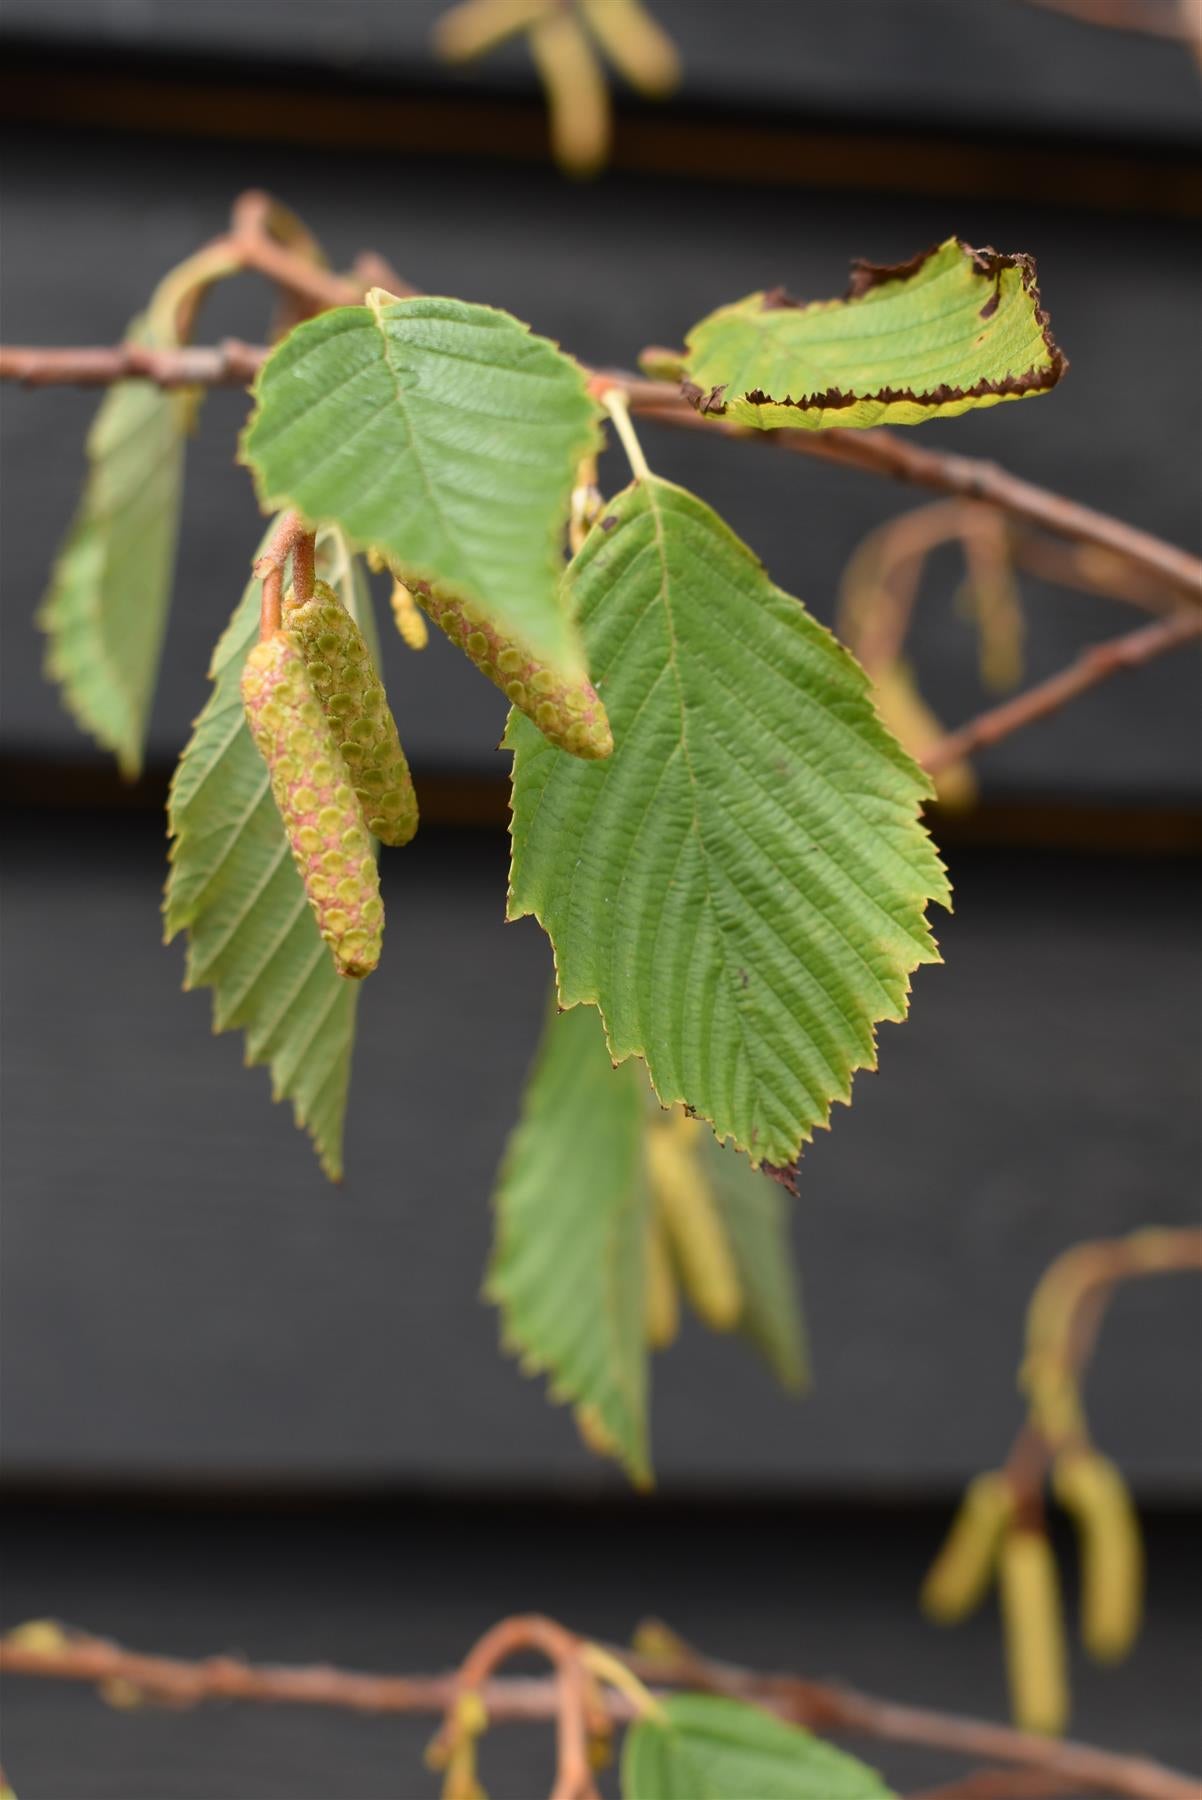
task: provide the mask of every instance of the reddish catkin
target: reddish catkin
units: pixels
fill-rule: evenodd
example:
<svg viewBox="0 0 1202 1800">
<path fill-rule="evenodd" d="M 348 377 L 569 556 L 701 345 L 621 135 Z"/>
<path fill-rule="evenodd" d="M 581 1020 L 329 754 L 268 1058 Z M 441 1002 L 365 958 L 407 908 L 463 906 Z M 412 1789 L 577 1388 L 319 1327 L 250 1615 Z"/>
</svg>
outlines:
<svg viewBox="0 0 1202 1800">
<path fill-rule="evenodd" d="M 322 705 L 347 768 L 369 830 L 384 844 L 397 847 L 410 841 L 418 828 L 418 809 L 412 778 L 370 649 L 354 620 L 330 585 L 319 581 L 310 600 L 285 607 L 283 627 L 303 658 L 310 685 Z"/>
<path fill-rule="evenodd" d="M 545 736 L 554 746 L 586 760 L 601 760 L 613 754 L 613 735 L 602 701 L 588 680 L 566 681 L 503 637 L 465 602 L 437 597 L 420 585 L 415 594 L 433 621 Z"/>
<path fill-rule="evenodd" d="M 341 974 L 358 980 L 375 969 L 380 956 L 383 916 L 375 858 L 353 787 L 322 707 L 309 682 L 301 654 L 288 634 L 281 632 L 250 650 L 241 683 L 249 730 L 268 767 L 274 797 L 317 924 Z"/>
</svg>

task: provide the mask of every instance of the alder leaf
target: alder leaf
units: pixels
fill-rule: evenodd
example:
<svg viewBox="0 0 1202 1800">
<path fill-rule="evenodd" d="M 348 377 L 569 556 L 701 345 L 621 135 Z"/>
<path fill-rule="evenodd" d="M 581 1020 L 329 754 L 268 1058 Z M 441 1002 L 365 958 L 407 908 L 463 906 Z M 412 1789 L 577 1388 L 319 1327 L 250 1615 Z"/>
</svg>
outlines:
<svg viewBox="0 0 1202 1800">
<path fill-rule="evenodd" d="M 316 925 L 270 791 L 268 771 L 248 732 L 239 685 L 244 659 L 258 636 L 261 583 L 253 577 L 214 653 L 210 674 L 215 686 L 175 771 L 168 804 L 171 864 L 164 905 L 166 942 L 187 930 L 186 988 L 212 988 L 214 1030 L 243 1029 L 248 1065 L 269 1063 L 275 1099 L 289 1098 L 297 1123 L 308 1130 L 325 1174 L 341 1178 L 343 1129 L 360 983 L 341 979 Z M 336 533 L 318 542 L 318 570 L 342 595 L 375 650 L 367 581 Z"/>
<path fill-rule="evenodd" d="M 723 1697 L 682 1693 L 658 1701 L 659 1715 L 641 1718 L 626 1735 L 621 1766 L 621 1800 L 894 1800 L 891 1792 L 872 1768 L 799 1727 L 788 1724 L 749 1704 Z"/>
<path fill-rule="evenodd" d="M 932 786 L 879 721 L 860 665 L 795 600 L 774 585 L 759 562 L 707 506 L 677 486 L 649 477 L 626 488 L 591 533 L 568 575 L 598 686 L 613 723 L 616 751 L 606 763 L 586 764 L 552 749 L 523 716 L 511 714 L 505 738 L 514 755 L 510 919 L 533 914 L 553 939 L 560 1004 L 599 1006 L 614 1061 L 643 1057 L 662 1103 L 683 1102 L 759 1163 L 790 1166 L 836 1099 L 848 1101 L 854 1070 L 876 1065 L 875 1021 L 906 1016 L 911 971 L 939 957 L 924 914 L 929 899 L 951 904 L 945 872 L 916 813 Z"/>
<path fill-rule="evenodd" d="M 788 1197 L 784 1188 L 758 1170 L 730 1146 L 720 1146 L 709 1131 L 705 1131 L 703 1154 L 717 1205 L 736 1266 L 744 1300 L 738 1330 L 755 1347 L 784 1388 L 798 1392 L 808 1386 L 808 1356 L 788 1223 Z"/>
<path fill-rule="evenodd" d="M 123 775 L 133 778 L 140 772 L 147 719 L 152 701 L 166 622 L 175 559 L 185 440 L 195 408 L 193 395 L 163 391 L 147 381 L 129 380 L 111 386 L 96 415 L 87 438 L 88 473 L 79 507 L 36 617 L 47 637 L 46 673 L 59 687 L 64 704 L 80 726 L 116 757 Z M 142 318 L 132 322 L 126 337 L 139 344 L 156 345 L 171 341 Z"/>
<path fill-rule="evenodd" d="M 1047 392 L 1068 368 L 1040 302 L 1033 259 L 973 248 L 953 237 L 908 261 L 893 267 L 856 262 L 845 298 L 801 304 L 782 294 L 758 292 L 710 314 L 689 332 L 682 368 L 686 392 L 700 412 L 762 429 L 906 425 Z"/>
<path fill-rule="evenodd" d="M 598 444 L 597 410 L 578 365 L 507 313 L 447 298 L 394 299 L 377 288 L 366 305 L 335 309 L 297 327 L 270 356 L 255 382 L 256 410 L 241 442 L 264 508 L 296 507 L 310 520 L 337 523 L 357 546 L 374 548 L 409 585 L 426 582 L 437 596 L 474 605 L 493 625 L 564 676 L 583 677 L 585 666 L 576 628 L 559 592 L 563 534 L 576 468 Z"/>
<path fill-rule="evenodd" d="M 496 1194 L 496 1244 L 485 1286 L 486 1297 L 501 1307 L 503 1347 L 521 1357 L 526 1372 L 548 1374 L 552 1397 L 592 1408 L 636 1483 L 650 1481 L 647 1416 L 647 1354 L 644 1343 L 644 1251 L 648 1201 L 642 1168 L 646 1081 L 634 1063 L 613 1069 L 595 1016 L 587 1008 L 549 1017 L 517 1124 L 505 1153 Z"/>
</svg>

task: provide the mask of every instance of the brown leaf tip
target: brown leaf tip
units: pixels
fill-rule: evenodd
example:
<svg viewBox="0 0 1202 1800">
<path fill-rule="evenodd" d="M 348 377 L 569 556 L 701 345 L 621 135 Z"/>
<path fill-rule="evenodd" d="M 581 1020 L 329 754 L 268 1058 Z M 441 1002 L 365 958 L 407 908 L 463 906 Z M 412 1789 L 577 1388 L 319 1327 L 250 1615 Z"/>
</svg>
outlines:
<svg viewBox="0 0 1202 1800">
<path fill-rule="evenodd" d="M 684 397 L 701 415 L 722 415 L 725 411 L 724 397 L 727 384 L 715 385 L 706 391 L 687 379 L 681 382 L 681 390 Z"/>
</svg>

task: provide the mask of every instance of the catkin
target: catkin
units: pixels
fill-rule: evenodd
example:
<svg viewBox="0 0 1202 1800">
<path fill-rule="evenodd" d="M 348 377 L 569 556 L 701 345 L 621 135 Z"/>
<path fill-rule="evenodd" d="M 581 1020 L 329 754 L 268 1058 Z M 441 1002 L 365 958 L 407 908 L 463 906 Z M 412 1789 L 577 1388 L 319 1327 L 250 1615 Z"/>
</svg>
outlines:
<svg viewBox="0 0 1202 1800">
<path fill-rule="evenodd" d="M 380 958 L 383 916 L 376 862 L 347 768 L 321 705 L 310 684 L 302 655 L 290 636 L 281 632 L 250 650 L 242 675 L 241 688 L 250 732 L 267 765 L 273 793 L 295 861 L 321 933 L 341 974 L 358 979 L 370 973 Z"/>
<path fill-rule="evenodd" d="M 647 1132 L 646 1155 L 653 1194 L 685 1293 L 701 1319 L 715 1331 L 731 1330 L 738 1322 L 743 1310 L 743 1296 L 734 1260 L 710 1185 L 686 1135 L 671 1124 L 653 1124 Z"/>
<path fill-rule="evenodd" d="M 1067 1722 L 1069 1708 L 1067 1662 L 1057 1574 L 1051 1545 L 1041 1530 L 1019 1529 L 1008 1533 L 1002 1541 L 999 1562 L 999 1587 L 1012 1715 L 1020 1729 L 1051 1735 L 1060 1734 Z"/>
<path fill-rule="evenodd" d="M 653 1351 L 667 1348 L 676 1338 L 679 1328 L 679 1304 L 677 1287 L 664 1227 L 657 1208 L 653 1208 L 646 1230 L 645 1251 L 644 1327 L 645 1342 Z"/>
<path fill-rule="evenodd" d="M 437 625 L 545 736 L 554 746 L 586 760 L 603 760 L 614 751 L 612 732 L 602 701 L 588 680 L 566 681 L 506 639 L 464 601 L 440 598 L 420 586 L 417 590 L 421 605 Z"/>
<path fill-rule="evenodd" d="M 1144 1574 L 1141 1535 L 1132 1496 L 1118 1467 L 1092 1450 L 1065 1453 L 1056 1460 L 1052 1481 L 1057 1499 L 1074 1520 L 1079 1540 L 1081 1573 L 1080 1624 L 1082 1642 L 1089 1655 L 1102 1662 L 1115 1662 L 1127 1655 L 1138 1636 L 1142 1615 Z"/>
<path fill-rule="evenodd" d="M 369 831 L 384 844 L 398 846 L 409 842 L 417 830 L 418 814 L 413 782 L 380 678 L 363 634 L 332 588 L 318 581 L 312 598 L 300 605 L 288 605 L 284 611 L 283 630 L 302 656 L 310 684 L 324 709 L 346 765 Z"/>
<path fill-rule="evenodd" d="M 663 97 L 679 85 L 680 63 L 674 44 L 639 0 L 583 0 L 584 15 L 605 51 L 624 77 L 639 91 L 651 97 Z"/>
<path fill-rule="evenodd" d="M 610 106 L 604 72 L 588 38 L 574 14 L 565 8 L 554 8 L 538 19 L 529 30 L 529 46 L 548 102 L 553 156 L 563 169 L 574 175 L 592 175 L 603 165 L 608 154 L 611 134 Z"/>
<path fill-rule="evenodd" d="M 947 1537 L 927 1575 L 921 1591 L 921 1606 L 928 1616 L 940 1623 L 954 1624 L 970 1614 L 984 1597 L 994 1574 L 1001 1539 L 1012 1518 L 1014 1506 L 1013 1488 L 1001 1473 L 991 1472 L 976 1476 L 967 1487 Z"/>
<path fill-rule="evenodd" d="M 408 648 L 414 651 L 421 651 L 427 647 L 429 636 L 427 622 L 407 585 L 395 576 L 390 596 L 390 606 L 398 632 Z"/>
</svg>

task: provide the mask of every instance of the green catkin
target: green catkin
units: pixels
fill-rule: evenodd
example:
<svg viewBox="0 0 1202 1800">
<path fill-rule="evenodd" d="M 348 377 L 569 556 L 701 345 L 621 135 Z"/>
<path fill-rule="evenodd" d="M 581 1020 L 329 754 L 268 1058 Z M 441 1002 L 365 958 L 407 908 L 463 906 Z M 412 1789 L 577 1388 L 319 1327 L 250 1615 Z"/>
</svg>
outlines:
<svg viewBox="0 0 1202 1800">
<path fill-rule="evenodd" d="M 368 829 L 382 843 L 397 847 L 410 841 L 417 830 L 418 810 L 412 779 L 380 677 L 363 634 L 333 589 L 319 580 L 309 601 L 284 606 L 283 630 L 303 658 L 310 685 L 322 705 L 347 768 Z"/>
<path fill-rule="evenodd" d="M 952 1624 L 968 1616 L 984 1598 L 994 1575 L 1001 1539 L 1014 1514 L 1014 1494 L 1010 1482 L 999 1472 L 987 1472 L 970 1481 L 947 1536 L 923 1584 L 920 1603 L 927 1616 L 940 1623 Z"/>
<path fill-rule="evenodd" d="M 1008 1533 L 1003 1540 L 999 1560 L 999 1589 L 1012 1712 L 1016 1725 L 1028 1731 L 1056 1736 L 1064 1730 L 1069 1714 L 1067 1661 L 1057 1573 L 1051 1545 L 1042 1531 L 1021 1528 Z"/>
<path fill-rule="evenodd" d="M 666 1123 L 655 1123 L 649 1128 L 646 1140 L 647 1167 L 655 1203 L 684 1292 L 700 1318 L 714 1331 L 732 1330 L 742 1315 L 744 1299 L 735 1262 L 709 1181 L 694 1152 L 694 1136 L 699 1128 L 682 1115 Z"/>
<path fill-rule="evenodd" d="M 679 1296 L 664 1224 L 656 1208 L 652 1208 L 646 1231 L 644 1293 L 644 1337 L 651 1350 L 664 1350 L 673 1343 L 679 1332 Z"/>
<path fill-rule="evenodd" d="M 1106 1458 L 1090 1450 L 1068 1451 L 1056 1459 L 1052 1484 L 1057 1499 L 1073 1519 L 1078 1535 L 1081 1570 L 1080 1625 L 1083 1647 L 1095 1660 L 1114 1663 L 1128 1654 L 1138 1636 L 1142 1613 L 1144 1576 L 1142 1543 L 1137 1515 L 1129 1489 L 1119 1469 Z"/>
<path fill-rule="evenodd" d="M 464 601 L 437 597 L 420 584 L 414 593 L 431 619 L 546 737 L 554 746 L 586 760 L 601 760 L 613 754 L 613 738 L 605 707 L 588 680 L 566 681 L 501 635 Z"/>
<path fill-rule="evenodd" d="M 317 924 L 341 975 L 358 980 L 375 969 L 380 956 L 383 916 L 376 861 L 349 774 L 322 707 L 311 686 L 300 651 L 288 633 L 279 632 L 250 651 L 243 671 L 241 689 L 250 732 L 266 763 L 274 797 Z"/>
</svg>

